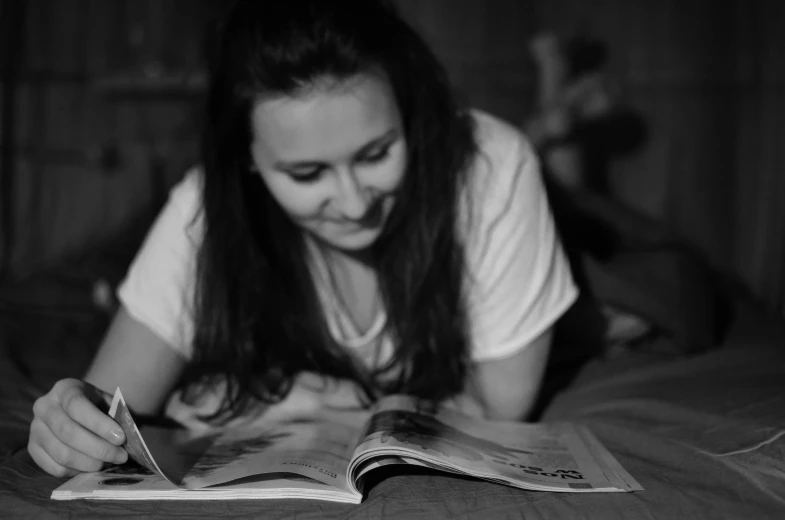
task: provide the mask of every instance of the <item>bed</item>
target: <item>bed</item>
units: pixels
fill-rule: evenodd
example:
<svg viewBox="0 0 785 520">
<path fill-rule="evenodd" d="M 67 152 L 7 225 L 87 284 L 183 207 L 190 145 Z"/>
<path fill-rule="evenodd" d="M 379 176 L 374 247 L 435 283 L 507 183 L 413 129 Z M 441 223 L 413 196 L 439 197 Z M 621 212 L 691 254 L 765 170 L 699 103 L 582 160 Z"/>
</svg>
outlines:
<svg viewBox="0 0 785 520">
<path fill-rule="evenodd" d="M 779 321 L 766 317 L 745 298 L 734 297 L 721 320 L 726 326 L 713 348 L 691 349 L 688 333 L 656 336 L 616 356 L 596 355 L 576 365 L 568 380 L 561 382 L 542 408 L 542 420 L 567 420 L 586 424 L 646 490 L 638 493 L 585 495 L 530 492 L 454 476 L 401 468 L 375 474 L 363 504 L 355 506 L 310 501 L 144 502 L 51 501 L 48 496 L 62 481 L 39 471 L 25 450 L 33 400 L 59 378 L 83 371 L 108 322 L 108 316 L 91 306 L 91 297 L 81 276 L 50 275 L 11 292 L 25 297 L 24 312 L 4 306 L 0 366 L 0 512 L 4 518 L 202 517 L 207 518 L 561 518 L 660 518 L 785 519 L 785 329 Z M 68 303 L 52 309 L 65 293 Z M 635 273 L 634 261 L 628 260 L 625 269 Z M 47 306 L 34 306 L 35 298 L 46 302 Z M 689 310 L 682 300 L 680 316 Z M 619 290 L 608 284 L 609 294 Z"/>
</svg>

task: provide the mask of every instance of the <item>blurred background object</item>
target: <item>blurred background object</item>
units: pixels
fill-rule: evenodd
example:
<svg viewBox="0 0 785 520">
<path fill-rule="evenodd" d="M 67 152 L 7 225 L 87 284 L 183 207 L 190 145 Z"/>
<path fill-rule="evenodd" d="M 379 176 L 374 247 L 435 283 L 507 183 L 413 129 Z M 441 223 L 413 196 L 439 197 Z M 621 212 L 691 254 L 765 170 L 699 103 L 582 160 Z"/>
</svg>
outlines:
<svg viewBox="0 0 785 520">
<path fill-rule="evenodd" d="M 646 121 L 646 146 L 613 160 L 608 167 L 606 192 L 618 202 L 692 244 L 716 267 L 750 290 L 772 313 L 785 314 L 785 97 L 785 35 L 785 3 L 778 0 L 686 1 L 609 0 L 589 3 L 577 0 L 396 0 L 402 11 L 426 36 L 444 62 L 461 93 L 470 103 L 519 125 L 537 111 L 537 69 L 530 53 L 533 36 L 544 32 L 588 37 L 576 60 L 584 69 L 603 62 L 615 95 Z M 0 3 L 2 22 L 2 85 L 1 260 L 3 280 L 12 284 L 63 265 L 100 265 L 95 252 L 129 260 L 173 182 L 197 159 L 198 115 L 205 80 L 203 62 L 205 28 L 224 3 L 216 0 L 6 0 Z M 83 275 L 113 282 L 123 270 L 104 261 L 104 273 Z"/>
</svg>

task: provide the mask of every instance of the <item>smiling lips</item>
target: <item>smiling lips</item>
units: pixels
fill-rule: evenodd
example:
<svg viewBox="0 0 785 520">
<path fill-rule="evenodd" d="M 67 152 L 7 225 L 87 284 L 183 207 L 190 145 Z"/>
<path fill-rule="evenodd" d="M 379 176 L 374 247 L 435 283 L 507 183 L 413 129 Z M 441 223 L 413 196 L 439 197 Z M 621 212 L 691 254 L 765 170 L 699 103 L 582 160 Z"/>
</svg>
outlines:
<svg viewBox="0 0 785 520">
<path fill-rule="evenodd" d="M 354 230 L 362 230 L 375 229 L 380 226 L 384 213 L 384 200 L 381 196 L 371 204 L 365 214 L 359 219 L 345 219 L 337 220 L 336 223 L 343 226 L 351 228 Z"/>
</svg>

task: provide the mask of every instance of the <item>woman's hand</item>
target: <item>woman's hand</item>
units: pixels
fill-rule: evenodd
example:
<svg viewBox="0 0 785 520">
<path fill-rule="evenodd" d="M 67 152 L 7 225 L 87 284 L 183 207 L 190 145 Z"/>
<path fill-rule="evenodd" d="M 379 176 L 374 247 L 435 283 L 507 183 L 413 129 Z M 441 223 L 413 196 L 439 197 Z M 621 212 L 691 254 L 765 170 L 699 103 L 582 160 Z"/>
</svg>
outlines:
<svg viewBox="0 0 785 520">
<path fill-rule="evenodd" d="M 50 392 L 38 399 L 33 406 L 34 418 L 31 425 L 28 450 L 34 461 L 47 472 L 58 477 L 70 476 L 80 472 L 98 471 L 107 463 L 121 464 L 127 460 L 127 452 L 119 446 L 126 440 L 122 430 L 116 422 L 98 408 L 98 404 L 107 402 L 111 396 L 90 384 L 77 379 L 65 379 L 56 383 Z"/>
<path fill-rule="evenodd" d="M 463 393 L 443 401 L 441 404 L 450 409 L 474 418 L 482 419 L 486 418 L 486 413 L 484 407 L 480 404 L 476 398 L 466 393 Z"/>
<path fill-rule="evenodd" d="M 338 411 L 354 411 L 366 408 L 362 400 L 361 391 L 358 385 L 352 381 L 324 376 L 310 372 L 302 372 L 297 377 L 293 388 L 288 400 L 299 402 L 318 409 L 328 409 Z"/>
</svg>

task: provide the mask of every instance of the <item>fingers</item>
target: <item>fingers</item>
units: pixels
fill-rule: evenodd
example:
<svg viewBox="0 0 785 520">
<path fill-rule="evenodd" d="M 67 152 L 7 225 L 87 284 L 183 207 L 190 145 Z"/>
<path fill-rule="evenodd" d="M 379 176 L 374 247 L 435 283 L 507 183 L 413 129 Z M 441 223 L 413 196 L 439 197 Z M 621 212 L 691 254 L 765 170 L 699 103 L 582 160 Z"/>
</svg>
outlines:
<svg viewBox="0 0 785 520">
<path fill-rule="evenodd" d="M 90 472 L 99 471 L 104 465 L 104 461 L 88 456 L 69 446 L 62 442 L 49 431 L 46 430 L 46 425 L 42 424 L 37 427 L 37 434 L 35 438 L 31 440 L 45 452 L 55 465 L 61 466 L 67 470 L 72 470 L 76 472 Z"/>
<path fill-rule="evenodd" d="M 48 473 L 56 477 L 65 477 L 72 476 L 78 473 L 78 471 L 64 467 L 53 460 L 40 445 L 36 444 L 31 441 L 28 445 L 28 451 L 36 464 Z"/>
<path fill-rule="evenodd" d="M 36 463 L 50 474 L 61 477 L 81 472 L 99 471 L 105 463 L 124 463 L 129 455 L 119 446 L 125 440 L 119 425 L 109 417 L 101 412 L 85 395 L 92 387 L 79 380 L 64 380 L 57 383 L 51 392 L 36 401 L 33 408 L 34 416 L 31 426 L 28 450 Z M 96 390 L 95 398 L 104 399 Z"/>
<path fill-rule="evenodd" d="M 485 409 L 478 400 L 466 394 L 461 394 L 459 395 L 444 401 L 440 404 L 455 411 L 477 418 L 485 418 Z"/>
<path fill-rule="evenodd" d="M 361 397 L 361 390 L 355 382 L 343 379 L 339 379 L 320 375 L 309 372 L 304 372 L 298 376 L 296 388 L 302 389 L 313 399 L 316 406 L 321 408 L 325 406 L 338 409 L 362 409 L 365 407 Z"/>
<path fill-rule="evenodd" d="M 110 417 L 101 411 L 85 396 L 83 388 L 74 386 L 67 389 L 60 395 L 60 402 L 63 412 L 74 421 L 102 439 L 115 446 L 121 446 L 125 440 L 124 433 L 118 424 Z M 55 410 L 54 415 L 58 415 L 58 419 L 61 419 Z M 52 422 L 46 421 L 51 426 Z M 62 440 L 66 439 L 58 435 Z M 69 426 L 61 425 L 68 428 Z M 54 430 L 55 433 L 60 433 Z"/>
<path fill-rule="evenodd" d="M 52 437 L 65 446 L 78 452 L 82 455 L 98 461 L 119 464 L 127 461 L 127 453 L 121 448 L 107 441 L 81 425 L 78 417 L 74 418 L 71 414 L 66 414 L 61 408 L 53 407 L 48 414 L 44 417 L 43 424 L 49 431 L 44 433 L 45 438 Z M 44 446 L 57 463 L 65 464 L 48 449 L 50 446 L 56 449 L 61 449 L 58 443 Z"/>
</svg>

